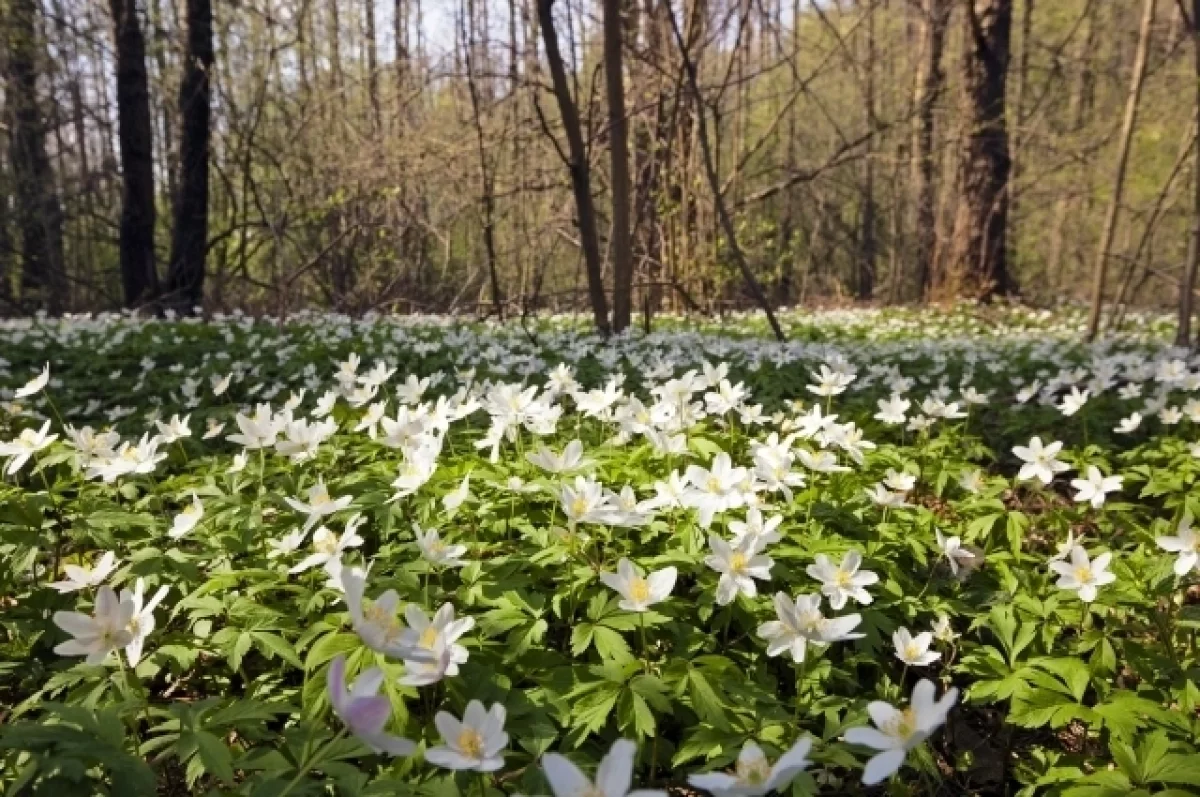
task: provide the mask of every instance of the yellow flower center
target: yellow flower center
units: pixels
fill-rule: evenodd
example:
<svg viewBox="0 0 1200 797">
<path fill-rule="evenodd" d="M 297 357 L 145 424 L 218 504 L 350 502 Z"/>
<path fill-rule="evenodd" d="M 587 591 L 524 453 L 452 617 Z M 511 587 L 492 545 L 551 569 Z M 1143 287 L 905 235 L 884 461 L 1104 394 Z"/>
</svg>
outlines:
<svg viewBox="0 0 1200 797">
<path fill-rule="evenodd" d="M 628 588 L 629 594 L 633 601 L 643 603 L 649 599 L 650 595 L 650 590 L 647 581 L 642 578 L 634 578 L 630 583 Z"/>
<path fill-rule="evenodd" d="M 423 649 L 432 650 L 438 637 L 438 630 L 435 626 L 429 625 L 421 634 L 419 640 L 419 644 Z"/>
<path fill-rule="evenodd" d="M 392 641 L 399 637 L 402 629 L 396 617 L 390 614 L 374 603 L 364 603 L 363 610 L 364 619 L 383 630 L 385 640 Z"/>
<path fill-rule="evenodd" d="M 730 558 L 729 567 L 731 573 L 740 573 L 744 571 L 748 562 L 746 555 L 740 552 L 734 552 Z"/>
<path fill-rule="evenodd" d="M 918 645 L 914 642 L 910 642 L 905 648 L 904 651 L 905 659 L 914 660 L 920 657 L 921 651 Z"/>
<path fill-rule="evenodd" d="M 463 728 L 460 733 L 457 742 L 458 748 L 465 757 L 477 759 L 481 759 L 484 754 L 484 742 L 483 738 L 479 732 L 472 728 Z"/>
<path fill-rule="evenodd" d="M 900 712 L 885 725 L 882 730 L 889 735 L 902 739 L 909 739 L 916 731 L 917 723 L 915 714 L 911 707 Z"/>
<path fill-rule="evenodd" d="M 707 488 L 709 492 L 717 493 L 721 491 L 721 481 L 715 476 L 710 476 L 707 482 Z"/>
<path fill-rule="evenodd" d="M 836 586 L 844 588 L 851 586 L 852 582 L 852 576 L 848 571 L 838 570 L 834 577 L 834 582 Z"/>
<path fill-rule="evenodd" d="M 314 549 L 319 553 L 330 555 L 336 552 L 337 544 L 337 538 L 333 534 L 327 537 L 323 536 L 319 538 L 314 538 Z"/>
<path fill-rule="evenodd" d="M 588 502 L 584 496 L 576 496 L 571 503 L 571 514 L 577 517 L 584 515 L 588 508 Z"/>
<path fill-rule="evenodd" d="M 1075 569 L 1074 574 L 1077 581 L 1081 583 L 1089 583 L 1093 578 L 1092 569 L 1088 566 L 1082 566 Z"/>
<path fill-rule="evenodd" d="M 739 760 L 736 765 L 736 771 L 738 779 L 745 784 L 756 785 L 761 785 L 769 779 L 771 772 L 771 768 L 765 757 L 760 757 L 747 761 Z"/>
</svg>

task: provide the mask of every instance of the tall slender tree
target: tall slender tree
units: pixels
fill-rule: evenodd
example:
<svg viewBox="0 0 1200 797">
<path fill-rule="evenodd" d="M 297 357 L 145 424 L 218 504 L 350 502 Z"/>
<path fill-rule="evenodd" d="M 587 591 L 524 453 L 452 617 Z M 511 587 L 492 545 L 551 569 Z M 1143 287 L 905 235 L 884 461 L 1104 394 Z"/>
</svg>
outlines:
<svg viewBox="0 0 1200 797">
<path fill-rule="evenodd" d="M 203 303 L 208 237 L 209 164 L 211 100 L 211 75 L 214 61 L 212 8 L 211 0 L 186 0 L 187 47 L 180 93 L 181 140 L 180 145 L 181 176 L 175 206 L 168 288 L 170 304 L 187 313 Z"/>
<path fill-rule="evenodd" d="M 1006 114 L 1006 88 L 1010 49 L 1013 0 L 966 0 L 965 5 L 963 80 L 965 99 L 965 136 L 958 177 L 961 194 L 952 242 L 954 277 L 962 293 L 985 300 L 1010 291 L 1011 285 L 1006 255 L 1006 235 L 1008 204 L 1008 183 L 1011 165 Z"/>
<path fill-rule="evenodd" d="M 63 249 L 63 212 L 46 143 L 46 117 L 41 108 L 38 94 L 39 56 L 43 49 L 39 33 L 39 12 L 36 0 L 11 0 L 7 16 L 7 106 L 9 121 L 9 151 L 15 209 L 15 224 L 19 237 L 21 298 L 24 304 L 40 306 L 55 314 L 70 307 Z"/>
<path fill-rule="evenodd" d="M 631 317 L 633 264 L 633 252 L 630 226 L 631 212 L 631 184 L 629 160 L 628 127 L 625 104 L 623 65 L 623 29 L 622 12 L 623 0 L 603 0 L 603 45 L 609 126 L 612 200 L 611 247 L 613 262 L 613 329 L 618 333 L 629 326 Z"/>
<path fill-rule="evenodd" d="M 1195 155 L 1193 169 L 1192 227 L 1184 273 L 1180 286 L 1176 343 L 1185 346 L 1191 344 L 1191 321 L 1193 309 L 1193 293 L 1200 263 L 1200 134 L 1194 140 Z M 1200 125 L 1200 0 L 1192 0 L 1190 14 L 1185 14 L 1183 6 L 1184 0 L 1179 0 L 1179 8 L 1187 19 L 1192 42 L 1193 69 L 1195 98 L 1194 103 L 1195 124 Z"/>
<path fill-rule="evenodd" d="M 156 221 L 152 125 L 150 112 L 145 41 L 134 0 L 110 0 L 115 35 L 116 89 L 119 143 L 122 173 L 122 201 L 119 234 L 120 264 L 125 305 L 129 307 L 137 307 L 153 299 L 158 292 L 154 236 Z"/>
<path fill-rule="evenodd" d="M 1149 47 L 1158 0 L 1144 0 L 1137 47 L 1118 144 L 1117 158 L 1114 165 L 1112 189 L 1097 249 L 1093 275 L 1092 301 L 1087 330 L 1088 341 L 1094 339 L 1098 332 L 1105 293 L 1109 256 L 1116 227 L 1125 183 L 1125 176 L 1133 133 L 1136 123 L 1149 54 Z"/>
<path fill-rule="evenodd" d="M 590 301 L 597 330 L 606 336 L 611 332 L 607 300 L 604 288 L 595 210 L 591 192 L 590 164 L 587 157 L 578 110 L 571 92 L 553 18 L 553 0 L 537 0 L 538 22 L 546 52 L 546 58 L 568 148 L 565 158 L 576 204 L 581 248 L 583 252 Z"/>
</svg>

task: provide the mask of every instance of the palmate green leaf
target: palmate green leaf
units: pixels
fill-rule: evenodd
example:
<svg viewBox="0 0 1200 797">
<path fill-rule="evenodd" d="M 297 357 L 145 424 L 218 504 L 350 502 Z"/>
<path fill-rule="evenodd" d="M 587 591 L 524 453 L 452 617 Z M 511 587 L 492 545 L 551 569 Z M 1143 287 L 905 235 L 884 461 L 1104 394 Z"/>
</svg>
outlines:
<svg viewBox="0 0 1200 797">
<path fill-rule="evenodd" d="M 701 720 L 708 723 L 718 730 L 729 730 L 729 724 L 725 707 L 717 692 L 701 670 L 694 668 L 689 668 L 686 675 L 687 691 L 691 706 Z"/>
<path fill-rule="evenodd" d="M 282 637 L 274 633 L 263 631 L 253 631 L 251 634 L 256 645 L 269 658 L 277 656 L 284 661 L 298 669 L 304 669 L 304 664 L 296 653 L 294 647 Z"/>
<path fill-rule="evenodd" d="M 335 631 L 326 634 L 318 639 L 309 649 L 304 661 L 304 667 L 305 671 L 311 671 L 327 663 L 340 654 L 346 654 L 356 650 L 361 647 L 361 642 L 356 634 L 342 633 Z"/>
<path fill-rule="evenodd" d="M 595 626 L 593 632 L 593 639 L 597 652 L 604 658 L 622 664 L 633 660 L 633 653 L 623 637 L 616 631 L 604 626 Z"/>
<path fill-rule="evenodd" d="M 1087 723 L 1094 723 L 1098 717 L 1092 709 L 1077 702 L 1060 691 L 1042 688 L 1034 688 L 1017 694 L 1013 698 L 1008 721 L 1021 727 L 1034 728 L 1049 726 L 1053 728 L 1060 728 L 1077 719 Z"/>
<path fill-rule="evenodd" d="M 232 784 L 234 779 L 232 755 L 225 743 L 212 734 L 206 731 L 196 731 L 194 735 L 194 742 L 196 746 L 199 758 L 203 763 L 205 770 L 228 784 Z"/>
</svg>

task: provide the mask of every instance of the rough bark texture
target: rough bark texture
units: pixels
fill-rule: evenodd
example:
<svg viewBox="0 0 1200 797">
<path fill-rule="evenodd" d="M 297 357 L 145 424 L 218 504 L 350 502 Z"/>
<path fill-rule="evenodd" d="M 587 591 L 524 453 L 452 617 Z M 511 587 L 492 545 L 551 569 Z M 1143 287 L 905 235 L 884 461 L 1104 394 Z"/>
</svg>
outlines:
<svg viewBox="0 0 1200 797">
<path fill-rule="evenodd" d="M 631 316 L 633 257 L 630 227 L 631 205 L 631 186 L 622 58 L 622 0 L 603 0 L 603 40 L 610 142 L 612 208 L 611 243 L 613 262 L 613 330 L 619 332 L 629 326 Z"/>
<path fill-rule="evenodd" d="M 916 103 L 917 113 L 914 120 L 913 173 L 916 219 L 915 227 L 917 283 L 917 299 L 925 298 L 933 281 L 936 238 L 936 186 L 935 182 L 936 160 L 934 155 L 935 107 L 944 87 L 945 75 L 942 64 L 946 33 L 950 17 L 951 6 L 948 0 L 924 0 L 922 12 L 922 47 L 917 76 Z"/>
<path fill-rule="evenodd" d="M 569 86 L 553 20 L 553 0 L 538 0 L 538 19 L 557 104 L 568 145 L 567 163 L 577 210 L 581 247 L 583 251 L 591 305 L 597 330 L 607 336 L 610 331 L 607 302 L 603 284 L 598 234 L 590 184 L 590 171 L 578 113 Z"/>
<path fill-rule="evenodd" d="M 61 312 L 70 306 L 64 261 L 62 232 L 63 213 L 50 160 L 47 153 L 44 117 L 39 108 L 37 87 L 39 42 L 37 21 L 38 9 L 35 0 L 11 0 L 8 13 L 8 82 L 6 98 L 10 131 L 9 150 L 12 172 L 15 224 L 19 238 L 21 301 L 29 307 L 42 307 L 53 313 Z"/>
<path fill-rule="evenodd" d="M 209 190 L 208 167 L 210 138 L 211 94 L 210 76 L 213 63 L 212 7 L 210 0 L 187 0 L 188 45 L 180 96 L 181 137 L 180 150 L 181 175 L 179 193 L 175 206 L 169 282 L 169 300 L 178 310 L 189 311 L 203 303 L 208 230 L 208 198 Z"/>
<path fill-rule="evenodd" d="M 986 300 L 1011 291 L 1006 256 L 1006 234 L 1008 207 L 1007 185 L 1011 166 L 1006 115 L 1006 85 L 1010 46 L 1013 0 L 969 0 L 965 5 L 963 76 L 966 127 L 958 178 L 961 195 L 953 233 L 950 287 L 964 295 Z"/>
<path fill-rule="evenodd" d="M 119 233 L 120 263 L 124 300 L 127 307 L 138 307 L 154 299 L 158 291 L 154 236 L 156 218 L 153 164 L 153 138 L 149 99 L 145 42 L 134 0 L 111 0 L 110 5 L 113 18 L 116 52 L 116 93 L 118 117 L 118 133 L 122 173 L 122 202 Z"/>
<path fill-rule="evenodd" d="M 1185 346 L 1191 343 L 1191 320 L 1193 305 L 1193 292 L 1200 259 L 1200 134 L 1194 142 L 1195 152 L 1194 172 L 1192 184 L 1193 188 L 1192 230 L 1185 270 L 1180 288 L 1178 323 L 1176 343 Z M 1200 126 L 1200 0 L 1193 0 L 1190 17 L 1195 79 L 1195 105 L 1196 123 Z"/>
</svg>

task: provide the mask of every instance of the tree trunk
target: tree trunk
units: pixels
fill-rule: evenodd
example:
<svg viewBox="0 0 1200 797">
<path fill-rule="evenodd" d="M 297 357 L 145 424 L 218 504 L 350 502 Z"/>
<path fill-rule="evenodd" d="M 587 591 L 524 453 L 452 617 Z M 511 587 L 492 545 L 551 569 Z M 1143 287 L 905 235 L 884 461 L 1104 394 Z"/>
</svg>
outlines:
<svg viewBox="0 0 1200 797">
<path fill-rule="evenodd" d="M 1091 310 L 1089 316 L 1087 335 L 1089 341 L 1094 339 L 1098 331 L 1103 304 L 1107 274 L 1107 263 L 1118 219 L 1131 140 L 1136 121 L 1145 74 L 1152 28 L 1156 9 L 1156 0 L 1144 0 L 1143 12 L 1139 29 L 1138 44 L 1121 129 L 1111 195 L 1106 213 L 1095 260 Z"/>
<path fill-rule="evenodd" d="M 986 301 L 998 294 L 1007 294 L 1011 289 L 1006 256 L 1006 237 L 1010 159 L 1005 100 L 1010 44 L 1013 0 L 969 0 L 965 4 L 966 27 L 964 40 L 963 81 L 966 98 L 966 138 L 959 166 L 959 186 L 962 193 L 956 217 L 951 261 L 958 292 Z"/>
<path fill-rule="evenodd" d="M 22 303 L 44 307 L 52 313 L 60 313 L 70 305 L 63 249 L 63 213 L 50 160 L 46 148 L 46 129 L 38 98 L 38 55 L 41 49 L 38 34 L 38 7 L 35 0 L 11 0 L 8 16 L 8 85 L 7 98 L 10 132 L 9 150 L 15 207 L 15 222 L 20 241 L 19 246 L 22 266 L 20 279 Z"/>
<path fill-rule="evenodd" d="M 1182 346 L 1191 345 L 1190 331 L 1193 302 L 1193 291 L 1200 262 L 1200 134 L 1194 141 L 1195 154 L 1192 182 L 1193 191 L 1192 230 L 1184 273 L 1180 289 L 1176 344 Z M 1193 0 L 1190 18 L 1194 65 L 1195 112 L 1196 124 L 1200 126 L 1200 0 Z"/>
<path fill-rule="evenodd" d="M 371 122 L 374 130 L 379 131 L 382 127 L 382 116 L 379 91 L 378 66 L 378 49 L 376 29 L 376 17 L 375 0 L 364 0 L 365 26 L 364 32 L 367 64 L 367 81 L 368 95 L 372 116 Z"/>
<path fill-rule="evenodd" d="M 212 11 L 211 0 L 187 0 L 187 48 L 180 94 L 181 139 L 180 148 L 181 175 L 175 208 L 168 290 L 170 304 L 186 313 L 202 305 L 208 232 L 208 168 L 210 136 L 210 76 L 214 61 Z"/>
<path fill-rule="evenodd" d="M 1021 33 L 1013 101 L 1013 120 L 1011 142 L 1011 170 L 1008 189 L 1009 195 L 1009 220 L 1010 228 L 1006 235 L 1006 244 L 1009 248 L 1008 261 L 1015 262 L 1014 254 L 1019 246 L 1018 233 L 1021 171 L 1024 166 L 1024 143 L 1025 106 L 1029 90 L 1029 59 L 1032 42 L 1032 23 L 1035 0 L 1023 0 L 1020 27 Z"/>
<path fill-rule="evenodd" d="M 868 0 L 865 4 L 866 52 L 864 63 L 865 70 L 864 91 L 864 110 L 865 124 L 870 135 L 865 139 L 863 167 L 863 190 L 858 277 L 856 281 L 857 296 L 861 301 L 870 299 L 874 289 L 877 253 L 876 218 L 876 205 L 874 185 L 874 132 L 876 128 L 875 97 L 875 0 Z"/>
<path fill-rule="evenodd" d="M 597 330 L 606 337 L 610 332 L 607 303 L 603 282 L 599 241 L 590 184 L 590 171 L 578 113 L 570 90 L 553 19 L 553 0 L 537 0 L 538 18 L 555 95 L 568 145 L 567 164 L 576 204 L 581 247 L 583 251 L 590 300 Z"/>
<path fill-rule="evenodd" d="M 948 0 L 924 0 L 922 20 L 922 48 L 918 71 L 913 156 L 913 178 L 916 212 L 916 241 L 917 297 L 922 300 L 926 299 L 933 280 L 932 264 L 936 241 L 936 188 L 935 181 L 936 159 L 934 155 L 935 107 L 944 87 L 945 75 L 942 66 L 942 59 L 951 6 Z"/>
<path fill-rule="evenodd" d="M 628 144 L 628 127 L 625 108 L 622 56 L 623 39 L 622 0 L 603 0 L 603 44 L 610 141 L 611 181 L 612 202 L 611 247 L 613 262 L 613 309 L 612 324 L 614 332 L 621 332 L 629 326 L 631 317 L 633 256 L 630 228 L 631 204 L 631 186 Z"/>
<path fill-rule="evenodd" d="M 116 53 L 116 87 L 119 143 L 123 184 L 119 235 L 120 265 L 125 306 L 135 308 L 154 300 L 159 288 L 154 243 L 156 216 L 153 164 L 153 137 L 146 66 L 145 43 L 134 0 L 110 0 L 114 26 Z"/>
</svg>

